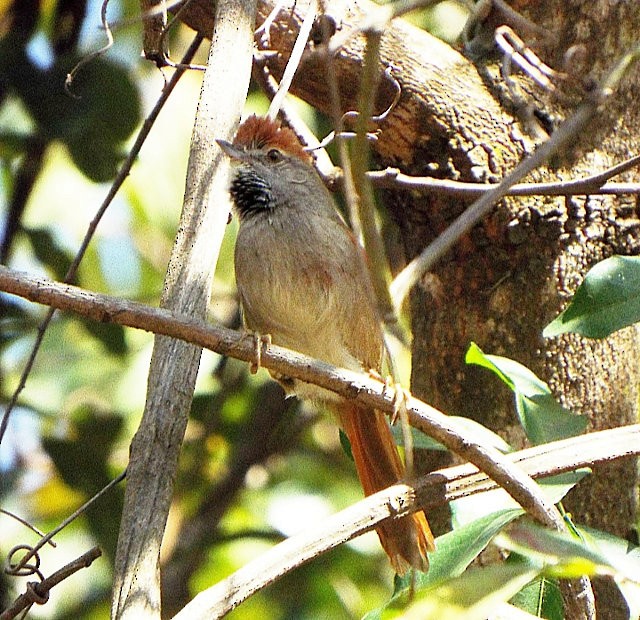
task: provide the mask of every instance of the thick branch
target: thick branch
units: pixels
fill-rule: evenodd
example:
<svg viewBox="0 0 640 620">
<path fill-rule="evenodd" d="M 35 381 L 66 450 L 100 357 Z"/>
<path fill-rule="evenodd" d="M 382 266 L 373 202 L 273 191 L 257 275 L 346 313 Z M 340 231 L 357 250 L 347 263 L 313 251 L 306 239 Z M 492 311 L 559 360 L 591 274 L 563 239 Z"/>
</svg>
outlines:
<svg viewBox="0 0 640 620">
<path fill-rule="evenodd" d="M 489 94 L 473 64 L 444 42 L 400 19 L 396 19 L 389 24 L 382 38 L 380 52 L 380 73 L 390 65 L 397 68 L 394 74 L 400 84 L 402 95 L 400 102 L 382 124 L 379 139 L 371 146 L 383 159 L 405 164 L 416 161 L 431 162 L 449 157 L 454 164 L 463 166 L 462 178 L 467 179 L 470 166 L 486 167 L 498 172 L 504 169 L 506 163 L 495 159 L 496 155 L 475 147 L 470 153 L 469 146 L 494 141 L 505 143 L 509 141 L 509 128 L 513 121 Z M 362 70 L 364 39 L 359 27 L 374 13 L 380 14 L 380 6 L 368 0 L 335 0 L 326 4 L 327 14 L 340 26 L 334 38 L 345 44 L 333 58 L 343 112 L 356 109 Z M 326 114 L 330 114 L 331 99 L 326 72 L 326 62 L 322 51 L 309 51 L 304 57 L 290 91 Z M 293 8 L 281 11 L 269 31 L 269 49 L 279 51 L 265 60 L 269 71 L 280 80 L 308 4 L 298 0 Z M 208 0 L 192 0 L 180 14 L 180 19 L 206 37 L 212 17 Z M 395 93 L 395 87 L 390 80 L 383 79 L 373 105 L 377 114 L 387 108 Z M 277 0 L 261 0 L 258 5 L 258 26 L 270 14 Z"/>
<path fill-rule="evenodd" d="M 161 305 L 186 315 L 204 318 L 210 297 L 211 280 L 228 214 L 226 198 L 227 166 L 220 165 L 221 153 L 214 145 L 213 137 L 231 138 L 245 100 L 249 82 L 255 17 L 255 0 L 220 0 L 217 4 L 216 23 L 192 137 L 183 208 L 177 235 L 165 280 Z M 142 420 L 131 446 L 124 508 L 117 549 L 112 614 L 113 618 L 160 618 L 160 585 L 159 554 L 170 504 L 179 454 L 190 409 L 202 348 L 182 341 L 156 337 L 150 369 L 146 404 Z"/>
</svg>

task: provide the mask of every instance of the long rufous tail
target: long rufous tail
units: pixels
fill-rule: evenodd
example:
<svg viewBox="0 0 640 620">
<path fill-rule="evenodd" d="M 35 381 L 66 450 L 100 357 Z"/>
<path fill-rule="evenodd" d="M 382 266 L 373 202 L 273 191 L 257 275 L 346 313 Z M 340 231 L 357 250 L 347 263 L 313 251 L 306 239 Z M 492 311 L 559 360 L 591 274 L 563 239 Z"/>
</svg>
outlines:
<svg viewBox="0 0 640 620">
<path fill-rule="evenodd" d="M 341 425 L 349 439 L 358 475 L 365 494 L 369 495 L 404 480 L 405 470 L 401 461 L 388 424 L 384 415 L 377 411 L 364 409 L 346 402 L 335 407 Z M 395 571 L 402 576 L 411 567 L 425 572 L 428 568 L 427 551 L 434 550 L 434 539 L 424 513 L 421 511 L 397 520 L 389 521 L 378 527 L 377 531 L 383 548 L 389 557 Z"/>
</svg>

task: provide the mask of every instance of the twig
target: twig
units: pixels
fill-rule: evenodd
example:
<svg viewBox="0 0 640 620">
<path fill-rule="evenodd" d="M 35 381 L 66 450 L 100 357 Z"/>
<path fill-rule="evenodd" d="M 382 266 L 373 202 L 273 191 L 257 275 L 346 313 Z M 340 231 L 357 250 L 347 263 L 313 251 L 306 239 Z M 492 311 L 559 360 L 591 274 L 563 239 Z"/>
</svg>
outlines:
<svg viewBox="0 0 640 620">
<path fill-rule="evenodd" d="M 34 603 L 39 604 L 45 604 L 48 600 L 50 590 L 64 580 L 76 572 L 91 565 L 93 561 L 102 555 L 100 548 L 96 546 L 40 582 L 28 582 L 26 592 L 18 597 L 10 607 L 3 611 L 0 615 L 0 620 L 10 620 L 14 618 L 21 612 L 31 607 Z"/>
<path fill-rule="evenodd" d="M 254 33 L 256 35 L 263 32 L 263 34 L 260 39 L 262 44 L 266 46 L 270 46 L 270 30 L 279 14 L 286 4 L 286 0 L 278 0 L 273 8 L 260 27 L 257 28 Z"/>
<path fill-rule="evenodd" d="M 90 292 L 68 285 L 14 271 L 0 265 L 0 290 L 19 295 L 33 301 L 76 312 L 98 321 L 113 322 L 181 339 L 207 348 L 216 352 L 249 362 L 255 359 L 254 337 L 242 333 L 209 324 L 191 317 L 179 316 L 167 310 Z M 490 447 L 480 446 L 467 430 L 457 428 L 450 418 L 432 407 L 414 398 L 407 398 L 406 407 L 411 424 L 435 439 L 460 456 L 483 470 L 502 486 L 541 523 L 560 528 L 564 526 L 561 516 L 545 499 L 537 486 L 518 468 L 514 468 L 505 456 Z M 271 344 L 262 354 L 262 366 L 280 374 L 316 384 L 369 407 L 393 414 L 396 394 L 381 382 L 365 374 L 338 368 Z"/>
<path fill-rule="evenodd" d="M 380 47 L 383 31 L 373 29 L 366 32 L 366 46 L 363 69 L 358 98 L 358 115 L 356 121 L 356 135 L 351 153 L 351 163 L 353 183 L 357 198 L 359 220 L 378 308 L 381 317 L 386 324 L 397 324 L 397 319 L 389 291 L 389 284 L 391 277 L 389 265 L 381 235 L 375 220 L 375 199 L 370 182 L 366 175 L 370 159 L 369 145 L 367 139 L 367 127 L 373 114 L 375 96 L 378 90 Z"/>
<path fill-rule="evenodd" d="M 606 183 L 610 179 L 640 164 L 640 156 L 635 156 L 600 173 L 581 178 L 565 181 L 542 183 L 516 183 L 508 189 L 505 196 L 534 196 L 538 195 L 549 196 L 596 195 L 606 194 L 615 195 L 640 193 L 640 183 Z M 481 196 L 496 188 L 499 184 L 491 183 L 477 183 L 456 181 L 429 177 L 416 177 L 404 174 L 394 167 L 379 171 L 369 171 L 367 175 L 375 187 L 394 189 L 404 189 L 428 193 L 439 193 L 468 198 Z"/>
<path fill-rule="evenodd" d="M 0 508 L 0 512 L 12 518 L 20 523 L 32 531 L 40 536 L 46 536 L 43 532 L 21 517 L 5 509 Z M 56 547 L 56 545 L 53 541 L 49 541 L 49 543 L 52 547 Z"/>
<path fill-rule="evenodd" d="M 360 22 L 344 29 L 342 33 L 334 35 L 328 45 L 328 53 L 332 55 L 336 54 L 347 42 L 352 37 L 363 32 L 372 31 L 376 31 L 383 32 L 386 27 L 392 19 L 416 8 L 424 7 L 435 4 L 442 0 L 420 0 L 418 3 L 405 0 L 399 0 L 378 7 L 374 10 L 364 14 Z"/>
<path fill-rule="evenodd" d="M 76 99 L 81 97 L 71 92 L 70 88 L 75 77 L 82 67 L 91 62 L 95 59 L 103 55 L 113 46 L 114 40 L 107 18 L 106 13 L 109 0 L 103 0 L 101 11 L 101 19 L 104 31 L 107 38 L 107 42 L 103 47 L 81 59 L 66 76 L 64 87 L 67 93 Z"/>
<path fill-rule="evenodd" d="M 87 231 L 79 249 L 65 276 L 65 282 L 70 282 L 75 278 L 79 266 L 94 235 L 98 225 L 117 193 L 129 174 L 136 158 L 150 131 L 157 117 L 180 78 L 186 70 L 179 67 L 165 87 L 154 107 L 140 129 L 135 142 L 112 184 L 107 195 L 94 216 L 88 227 Z M 0 444 L 7 429 L 10 415 L 15 406 L 20 395 L 25 386 L 46 331 L 55 311 L 51 309 L 39 325 L 35 341 L 18 383 L 6 408 L 0 423 Z M 193 57 L 203 39 L 202 35 L 196 34 L 191 45 L 185 53 L 183 63 L 188 64 Z"/>
<path fill-rule="evenodd" d="M 199 594 L 175 616 L 172 620 L 201 620 L 220 617 L 229 612 L 250 596 L 288 572 L 340 544 L 376 527 L 382 521 L 424 508 L 428 510 L 457 499 L 496 488 L 495 483 L 472 466 L 467 464 L 433 472 L 419 479 L 413 487 L 400 484 L 370 496 L 275 546 L 222 581 Z M 640 454 L 640 424 L 590 434 L 543 445 L 511 454 L 507 457 L 534 478 L 544 477 L 607 461 Z"/>
<path fill-rule="evenodd" d="M 493 209 L 494 205 L 503 198 L 514 184 L 548 160 L 556 152 L 579 133 L 596 113 L 599 103 L 595 98 L 581 105 L 575 113 L 553 133 L 550 139 L 540 145 L 532 155 L 523 160 L 493 189 L 483 195 L 467 209 L 397 275 L 390 286 L 391 296 L 396 307 L 401 307 L 406 295 L 427 271 L 465 234 Z"/>
<path fill-rule="evenodd" d="M 322 43 L 319 47 L 327 80 L 330 102 L 329 108 L 336 141 L 339 165 L 342 171 L 343 192 L 346 204 L 349 224 L 356 239 L 362 239 L 362 232 L 358 216 L 357 195 L 354 187 L 349 154 L 343 135 L 343 116 L 334 56 L 328 52 L 328 45 L 333 34 L 329 30 L 327 20 L 323 19 L 320 23 L 321 27 L 320 33 L 322 38 Z M 329 0 L 319 0 L 320 12 L 322 16 L 326 14 L 330 5 Z M 321 140 L 321 147 L 325 146 Z"/>
<path fill-rule="evenodd" d="M 322 147 L 313 133 L 296 112 L 294 108 L 284 99 L 280 106 L 279 114 L 284 120 L 286 125 L 290 127 L 302 142 L 312 153 L 316 170 L 328 187 L 335 188 L 336 180 L 341 173 L 340 168 L 335 167 L 326 150 Z M 254 64 L 253 75 L 268 98 L 272 100 L 278 92 L 278 84 L 266 65 L 259 61 Z"/>
<path fill-rule="evenodd" d="M 296 443 L 296 439 L 313 423 L 315 416 L 285 413 L 284 408 L 289 409 L 290 405 L 284 402 L 276 385 L 267 383 L 259 392 L 259 399 L 236 438 L 225 466 L 225 474 L 208 488 L 197 509 L 182 524 L 176 538 L 176 543 L 163 558 L 162 585 L 165 595 L 163 601 L 163 613 L 170 616 L 180 610 L 188 601 L 188 583 L 208 552 L 208 547 L 226 537 L 220 533 L 220 521 L 241 491 L 248 470 L 257 463 L 264 463 L 270 456 L 284 454 Z M 234 384 L 224 387 L 221 400 L 231 391 L 235 392 L 238 387 Z"/>
<path fill-rule="evenodd" d="M 271 119 L 275 119 L 279 111 L 282 101 L 288 92 L 294 76 L 297 70 L 309 37 L 317 10 L 316 4 L 316 0 L 312 0 L 309 5 L 301 26 L 283 75 L 279 85 L 278 91 L 272 100 L 268 110 L 267 117 Z"/>
<path fill-rule="evenodd" d="M 12 569 L 16 571 L 23 567 L 47 543 L 54 544 L 52 538 L 74 521 L 78 517 L 86 512 L 86 509 L 111 490 L 115 486 L 124 480 L 126 476 L 126 469 L 88 500 L 81 506 L 65 519 L 54 529 L 42 537 L 35 546 L 31 548 L 19 562 Z"/>
<path fill-rule="evenodd" d="M 182 68 L 201 71 L 206 70 L 206 67 L 201 65 L 196 65 L 189 63 L 185 65 L 182 61 L 178 63 L 173 61 L 168 53 L 165 53 L 165 39 L 173 26 L 187 8 L 192 0 L 185 0 L 181 5 L 174 13 L 171 20 L 163 27 L 159 37 L 159 48 L 161 51 L 161 55 L 160 59 L 156 59 L 156 64 L 159 68 L 167 66 L 174 68 Z"/>
</svg>

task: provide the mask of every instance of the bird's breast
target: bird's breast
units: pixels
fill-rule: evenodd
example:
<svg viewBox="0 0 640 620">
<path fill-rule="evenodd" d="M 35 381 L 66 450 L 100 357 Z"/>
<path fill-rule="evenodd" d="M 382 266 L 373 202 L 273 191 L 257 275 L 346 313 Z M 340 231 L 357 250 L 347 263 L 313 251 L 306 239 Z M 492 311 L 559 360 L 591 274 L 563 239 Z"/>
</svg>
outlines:
<svg viewBox="0 0 640 620">
<path fill-rule="evenodd" d="M 379 364 L 381 344 L 377 316 L 361 264 L 345 228 L 330 229 L 336 225 L 330 220 L 320 222 L 328 228 L 323 229 L 309 220 L 294 228 L 290 220 L 265 217 L 241 224 L 236 243 L 235 258 L 236 280 L 246 325 L 251 330 L 270 335 L 274 343 L 339 366 L 360 370 L 364 364 L 369 369 Z"/>
</svg>

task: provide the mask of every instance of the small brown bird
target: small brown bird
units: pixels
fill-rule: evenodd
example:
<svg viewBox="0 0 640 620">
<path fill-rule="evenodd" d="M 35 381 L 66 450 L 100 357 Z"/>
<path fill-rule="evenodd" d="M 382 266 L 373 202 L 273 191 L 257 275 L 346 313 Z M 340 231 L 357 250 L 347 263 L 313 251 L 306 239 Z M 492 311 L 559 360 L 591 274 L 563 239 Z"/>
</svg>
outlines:
<svg viewBox="0 0 640 620">
<path fill-rule="evenodd" d="M 239 228 L 235 250 L 236 281 L 246 325 L 251 330 L 271 336 L 272 342 L 335 365 L 356 371 L 381 370 L 383 341 L 372 287 L 361 249 L 336 209 L 333 199 L 313 167 L 310 158 L 292 131 L 269 119 L 251 116 L 240 126 L 233 144 L 218 139 L 218 144 L 236 162 L 229 190 L 239 219 Z M 328 405 L 335 413 L 350 442 L 357 471 L 365 494 L 369 495 L 403 480 L 405 472 L 385 417 L 381 412 L 370 410 L 313 385 L 277 377 L 290 392 Z M 377 530 L 381 543 L 397 573 L 403 574 L 411 567 L 424 571 L 428 568 L 427 552 L 434 549 L 433 537 L 423 511 L 379 526 Z"/>
</svg>

